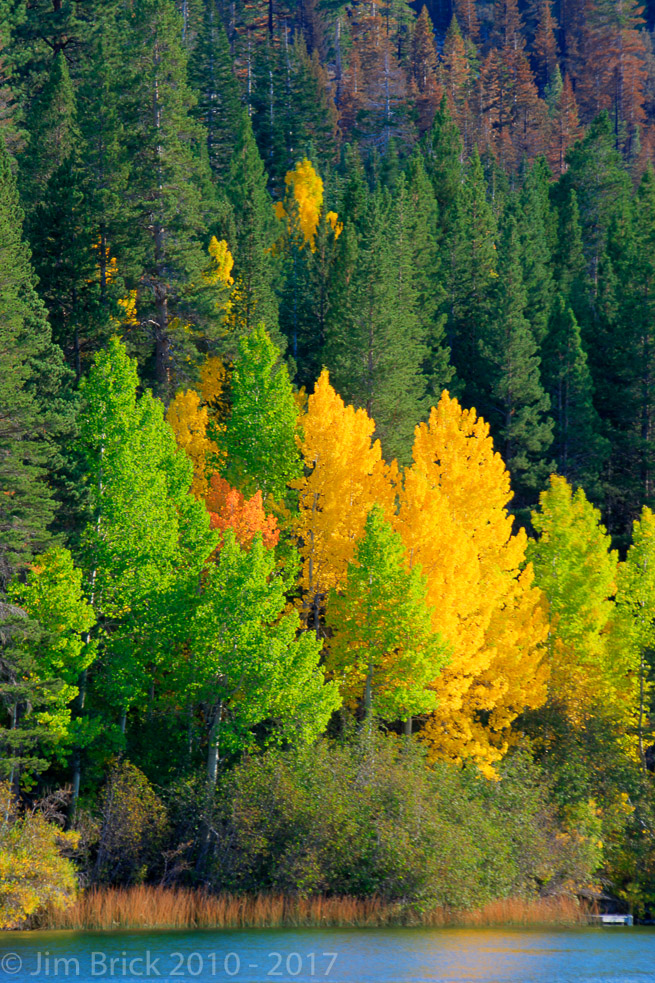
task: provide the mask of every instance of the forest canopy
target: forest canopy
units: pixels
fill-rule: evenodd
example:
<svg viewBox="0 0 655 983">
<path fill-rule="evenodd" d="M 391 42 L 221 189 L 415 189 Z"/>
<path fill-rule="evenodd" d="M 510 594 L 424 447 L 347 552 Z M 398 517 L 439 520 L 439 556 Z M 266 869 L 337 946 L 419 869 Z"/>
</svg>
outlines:
<svg viewBox="0 0 655 983">
<path fill-rule="evenodd" d="M 173 0 L 4 0 L 0 7 L 0 790 L 7 818 L 0 834 L 0 926 L 18 924 L 50 899 L 64 905 L 75 892 L 72 857 L 92 883 L 126 884 L 165 877 L 214 889 L 383 894 L 394 900 L 468 904 L 482 889 L 482 868 L 466 862 L 480 837 L 482 866 L 512 841 L 487 888 L 491 896 L 604 888 L 640 914 L 655 906 L 653 689 L 655 604 L 655 114 L 654 7 L 597 0 L 368 2 Z M 18 891 L 1 873 L 33 856 L 44 876 Z M 67 803 L 52 822 L 39 805 L 54 788 Z M 362 874 L 356 879 L 338 857 L 348 841 Z M 265 844 L 273 834 L 289 851 L 276 867 Z M 442 880 L 439 850 L 446 850 L 460 879 Z M 268 799 L 271 781 L 286 789 L 285 807 Z M 523 841 L 527 821 L 541 823 L 539 836 Z M 428 817 L 424 839 L 415 839 L 419 813 Z M 373 828 L 381 852 L 366 852 Z"/>
</svg>

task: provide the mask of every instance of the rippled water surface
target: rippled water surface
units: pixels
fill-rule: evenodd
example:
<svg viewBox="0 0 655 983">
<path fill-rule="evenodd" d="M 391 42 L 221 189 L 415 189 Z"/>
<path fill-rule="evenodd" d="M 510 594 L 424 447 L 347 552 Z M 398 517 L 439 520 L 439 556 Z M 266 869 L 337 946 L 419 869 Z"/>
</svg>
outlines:
<svg viewBox="0 0 655 983">
<path fill-rule="evenodd" d="M 442 930 L 391 929 L 379 930 L 288 930 L 97 933 L 0 933 L 0 983 L 26 983 L 31 980 L 114 981 L 159 980 L 184 983 L 234 980 L 238 983 L 253 983 L 327 980 L 331 983 L 504 983 L 655 983 L 655 929 L 618 927 L 563 931 L 481 930 L 450 929 Z"/>
</svg>

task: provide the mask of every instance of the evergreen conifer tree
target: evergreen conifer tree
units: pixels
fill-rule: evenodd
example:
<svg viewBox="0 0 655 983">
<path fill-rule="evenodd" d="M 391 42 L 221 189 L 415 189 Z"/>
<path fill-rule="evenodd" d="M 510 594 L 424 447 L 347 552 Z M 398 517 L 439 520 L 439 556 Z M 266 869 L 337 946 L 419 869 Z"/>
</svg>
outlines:
<svg viewBox="0 0 655 983">
<path fill-rule="evenodd" d="M 122 106 L 130 165 L 127 195 L 138 236 L 137 318 L 140 328 L 136 348 L 144 359 L 154 358 L 154 375 L 158 392 L 167 400 L 172 395 L 175 381 L 181 381 L 192 368 L 196 354 L 195 344 L 215 342 L 219 320 L 216 305 L 216 290 L 204 275 L 209 263 L 204 243 L 211 206 L 203 130 L 191 117 L 194 100 L 187 81 L 187 57 L 181 38 L 181 20 L 173 5 L 163 0 L 136 0 L 132 9 L 123 13 L 124 59 L 130 73 Z"/>
<path fill-rule="evenodd" d="M 558 472 L 574 485 L 582 485 L 591 496 L 598 496 L 600 474 L 604 458 L 608 452 L 607 442 L 600 434 L 600 420 L 594 406 L 591 378 L 586 355 L 582 345 L 580 329 L 571 307 L 567 305 L 561 294 L 557 293 L 551 311 L 548 332 L 542 347 L 543 368 L 542 373 L 544 385 L 551 402 L 551 415 L 554 421 L 554 439 L 552 450 Z"/>
<path fill-rule="evenodd" d="M 454 366 L 459 378 L 464 385 L 465 403 L 477 407 L 480 393 L 484 392 L 487 369 L 481 361 L 480 343 L 485 336 L 491 314 L 492 290 L 497 278 L 497 253 L 496 248 L 497 224 L 487 197 L 487 188 L 481 161 L 476 151 L 468 167 L 464 182 L 457 195 L 453 221 L 445 246 L 444 270 L 447 288 L 448 334 Z"/>
<path fill-rule="evenodd" d="M 275 293 L 276 263 L 272 248 L 277 236 L 277 226 L 270 197 L 268 193 L 265 169 L 256 144 L 248 115 L 243 112 L 231 162 L 227 196 L 232 209 L 228 239 L 235 261 L 233 273 L 235 281 L 231 307 L 231 319 L 236 337 L 249 333 L 262 322 L 276 345 L 283 348 L 283 339 L 278 328 L 278 301 Z"/>
<path fill-rule="evenodd" d="M 482 404 L 482 412 L 490 423 L 513 479 L 513 484 L 519 504 L 534 502 L 536 492 L 550 469 L 547 453 L 552 442 L 552 421 L 547 415 L 551 403 L 541 381 L 539 350 L 525 313 L 528 301 L 521 266 L 521 246 L 515 217 L 510 210 L 504 221 L 494 299 L 494 315 L 481 346 L 490 383 L 488 407 Z"/>
<path fill-rule="evenodd" d="M 422 370 L 428 351 L 417 309 L 417 297 L 411 244 L 400 240 L 401 230 L 385 195 L 379 191 L 370 197 L 362 232 L 358 234 L 353 222 L 347 222 L 339 241 L 339 254 L 334 270 L 325 357 L 335 387 L 345 400 L 365 409 L 375 422 L 385 455 L 408 459 L 412 431 L 425 411 L 427 380 Z"/>
<path fill-rule="evenodd" d="M 28 249 L 22 237 L 22 215 L 10 159 L 0 139 L 0 267 L 2 282 L 0 293 L 0 489 L 0 591 L 15 574 L 23 571 L 34 554 L 43 550 L 50 538 L 49 529 L 55 510 L 52 477 L 60 462 L 56 440 L 72 428 L 70 408 L 64 393 L 67 375 L 60 348 L 53 344 L 45 310 L 36 293 Z"/>
<path fill-rule="evenodd" d="M 223 26 L 216 0 L 208 0 L 204 5 L 203 18 L 197 42 L 189 66 L 189 81 L 197 95 L 197 103 L 192 113 L 204 125 L 210 168 L 220 187 L 227 183 L 232 152 L 241 123 L 242 111 L 239 84 L 232 67 L 232 56 L 227 35 Z"/>
</svg>

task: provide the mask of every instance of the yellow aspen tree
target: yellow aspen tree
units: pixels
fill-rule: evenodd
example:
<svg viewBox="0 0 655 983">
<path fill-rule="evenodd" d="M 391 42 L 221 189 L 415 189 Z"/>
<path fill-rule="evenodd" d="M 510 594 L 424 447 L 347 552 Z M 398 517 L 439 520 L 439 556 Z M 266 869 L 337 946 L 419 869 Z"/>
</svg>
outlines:
<svg viewBox="0 0 655 983">
<path fill-rule="evenodd" d="M 314 248 L 314 239 L 323 204 L 324 183 L 309 159 L 305 158 L 301 161 L 297 162 L 294 169 L 287 172 L 285 176 L 286 192 L 284 202 L 275 203 L 277 218 L 286 221 L 288 233 L 292 238 L 299 230 L 304 244 Z"/>
<path fill-rule="evenodd" d="M 285 223 L 288 237 L 301 248 L 308 246 L 313 253 L 315 249 L 315 237 L 321 216 L 324 198 L 324 187 L 322 179 L 308 159 L 304 159 L 296 163 L 295 168 L 287 172 L 285 176 L 286 191 L 284 201 L 275 203 L 276 218 Z M 339 222 L 337 213 L 329 210 L 325 216 L 337 239 L 344 226 Z"/>
<path fill-rule="evenodd" d="M 319 613 L 328 591 L 343 584 L 357 544 L 363 535 L 367 516 L 377 502 L 386 514 L 391 514 L 394 494 L 387 467 L 382 459 L 380 443 L 372 440 L 375 424 L 365 410 L 346 405 L 330 384 L 328 372 L 323 370 L 300 423 L 301 438 L 299 443 L 305 466 L 305 476 L 296 483 L 299 490 L 299 515 L 298 528 L 303 563 L 301 580 L 306 618 L 317 626 Z"/>
<path fill-rule="evenodd" d="M 428 423 L 416 427 L 412 466 L 406 470 L 399 486 L 399 507 L 393 523 L 403 539 L 410 565 L 419 565 L 427 578 L 429 602 L 435 612 L 435 626 L 451 649 L 451 659 L 433 685 L 438 698 L 438 710 L 428 718 L 422 733 L 435 757 L 457 760 L 472 758 L 488 773 L 506 750 L 511 722 L 525 709 L 541 705 L 546 697 L 547 671 L 542 661 L 542 646 L 548 630 L 541 592 L 534 587 L 532 568 L 524 565 L 527 537 L 521 529 L 515 536 L 506 507 L 512 496 L 508 472 L 500 455 L 495 452 L 487 423 L 444 392 L 438 406 L 432 409 Z"/>
<path fill-rule="evenodd" d="M 207 429 L 209 421 L 209 415 L 207 407 L 201 403 L 200 395 L 193 389 L 178 392 L 168 409 L 166 418 L 173 431 L 179 448 L 185 451 L 193 464 L 194 476 L 191 490 L 197 499 L 205 498 L 209 489 L 207 474 L 207 461 L 209 455 L 218 451 L 215 444 L 207 436 Z"/>
<path fill-rule="evenodd" d="M 207 358 L 201 369 L 198 388 L 178 392 L 170 404 L 167 413 L 167 421 L 173 430 L 177 444 L 190 457 L 194 470 L 194 478 L 191 491 L 198 499 L 207 497 L 209 490 L 209 472 L 218 468 L 220 451 L 212 437 L 221 430 L 221 421 L 226 411 L 225 391 L 227 379 L 227 370 L 223 360 L 217 357 Z"/>
</svg>

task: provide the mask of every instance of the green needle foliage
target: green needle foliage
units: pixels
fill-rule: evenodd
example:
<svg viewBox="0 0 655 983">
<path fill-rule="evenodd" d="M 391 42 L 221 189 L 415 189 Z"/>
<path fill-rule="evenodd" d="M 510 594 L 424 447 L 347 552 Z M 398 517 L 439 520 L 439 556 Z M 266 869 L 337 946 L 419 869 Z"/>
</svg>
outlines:
<svg viewBox="0 0 655 983">
<path fill-rule="evenodd" d="M 22 211 L 19 204 L 11 163 L 0 137 L 0 510 L 0 593 L 16 573 L 23 571 L 33 555 L 47 547 L 50 538 L 49 529 L 56 508 L 51 476 L 60 464 L 56 439 L 71 429 L 70 413 L 63 395 L 67 374 L 60 349 L 53 344 L 45 310 L 36 292 L 29 251 L 22 234 Z"/>
</svg>

